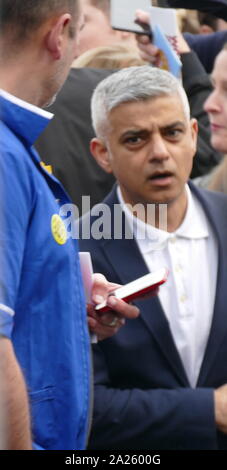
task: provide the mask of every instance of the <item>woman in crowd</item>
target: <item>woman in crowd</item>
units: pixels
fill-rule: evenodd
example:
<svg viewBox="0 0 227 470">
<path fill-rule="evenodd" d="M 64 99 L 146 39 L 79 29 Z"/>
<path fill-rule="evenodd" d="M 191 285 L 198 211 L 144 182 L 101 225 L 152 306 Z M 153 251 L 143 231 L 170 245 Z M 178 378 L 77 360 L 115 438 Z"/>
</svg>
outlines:
<svg viewBox="0 0 227 470">
<path fill-rule="evenodd" d="M 206 174 L 195 181 L 197 184 L 210 189 L 227 193 L 227 44 L 225 44 L 222 50 L 217 54 L 211 78 L 213 85 L 213 90 L 207 98 L 204 104 L 204 109 L 208 114 L 210 123 L 211 139 L 211 143 L 214 149 L 226 155 L 210 174 Z M 153 65 L 157 65 L 158 50 L 157 47 L 150 43 L 146 36 L 138 36 L 137 40 L 141 53 L 141 57 L 146 60 L 150 61 Z M 183 36 L 179 32 L 178 41 L 178 49 L 184 51 L 185 43 Z M 146 13 L 138 10 L 137 15 L 137 19 L 146 22 L 148 21 Z"/>
<path fill-rule="evenodd" d="M 211 132 L 211 142 L 214 148 L 220 151 L 226 155 L 222 161 L 213 172 L 207 187 L 210 189 L 227 193 L 227 44 L 226 44 L 222 50 L 217 56 L 215 62 L 213 71 L 211 76 L 214 88 L 213 91 L 206 101 L 204 107 L 208 114 L 210 122 Z"/>
</svg>

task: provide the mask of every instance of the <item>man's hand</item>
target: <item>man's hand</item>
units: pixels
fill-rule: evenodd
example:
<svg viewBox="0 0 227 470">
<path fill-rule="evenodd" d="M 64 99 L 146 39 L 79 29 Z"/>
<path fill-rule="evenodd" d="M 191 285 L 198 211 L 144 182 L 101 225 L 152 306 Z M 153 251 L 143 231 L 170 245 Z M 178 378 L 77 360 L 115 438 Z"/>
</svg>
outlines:
<svg viewBox="0 0 227 470">
<path fill-rule="evenodd" d="M 136 35 L 137 44 L 140 50 L 140 55 L 143 60 L 150 62 L 153 66 L 158 66 L 159 62 L 159 55 L 160 53 L 158 48 L 154 45 L 153 45 L 149 36 L 145 35 L 137 34 L 139 35 Z M 141 10 L 136 10 L 136 20 L 143 23 L 150 24 L 150 14 Z"/>
<path fill-rule="evenodd" d="M 88 315 L 88 323 L 90 331 L 97 335 L 98 340 L 102 340 L 112 336 L 125 324 L 125 319 L 127 318 L 132 319 L 137 318 L 140 312 L 138 308 L 112 296 L 108 295 L 120 286 L 119 285 L 108 282 L 104 276 L 100 274 L 95 274 L 94 277 L 92 292 L 92 299 L 93 305 L 89 304 L 87 309 Z M 95 311 L 95 305 L 103 302 L 107 300 L 107 304 L 112 310 L 102 314 Z"/>
<path fill-rule="evenodd" d="M 140 54 L 142 59 L 147 61 L 158 68 L 160 64 L 160 51 L 156 46 L 152 44 L 149 37 L 145 35 L 136 35 L 137 43 L 140 50 Z M 188 45 L 180 31 L 178 31 L 177 40 L 177 47 L 179 54 L 187 53 L 191 51 Z M 136 19 L 141 22 L 149 24 L 150 20 L 150 14 L 141 10 L 136 10 Z"/>
<path fill-rule="evenodd" d="M 227 434 L 227 384 L 225 384 L 214 391 L 214 395 L 215 415 L 215 420 L 217 428 L 224 433 Z"/>
</svg>

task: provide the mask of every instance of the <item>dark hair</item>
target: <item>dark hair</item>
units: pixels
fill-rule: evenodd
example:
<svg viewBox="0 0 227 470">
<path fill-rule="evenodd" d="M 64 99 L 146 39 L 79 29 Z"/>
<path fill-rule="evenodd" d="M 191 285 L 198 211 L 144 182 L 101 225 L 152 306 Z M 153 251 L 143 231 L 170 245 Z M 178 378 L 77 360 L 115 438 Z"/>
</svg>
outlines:
<svg viewBox="0 0 227 470">
<path fill-rule="evenodd" d="M 200 25 L 206 25 L 210 26 L 215 32 L 217 29 L 217 24 L 218 18 L 212 14 L 211 13 L 203 12 L 199 11 L 198 14 L 198 18 Z"/>
<path fill-rule="evenodd" d="M 74 16 L 78 13 L 78 0 L 0 0 L 0 35 L 9 32 L 9 34 L 14 36 L 15 40 L 20 41 L 27 38 L 29 34 L 40 26 L 51 14 L 67 11 Z M 70 33 L 72 37 L 75 33 L 74 28 L 72 26 Z"/>
</svg>

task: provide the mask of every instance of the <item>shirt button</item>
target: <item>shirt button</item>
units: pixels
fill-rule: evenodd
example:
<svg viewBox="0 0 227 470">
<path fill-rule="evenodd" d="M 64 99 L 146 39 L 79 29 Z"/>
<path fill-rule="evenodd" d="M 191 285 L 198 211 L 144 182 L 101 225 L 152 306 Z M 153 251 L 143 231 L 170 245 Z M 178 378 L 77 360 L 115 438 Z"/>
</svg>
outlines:
<svg viewBox="0 0 227 470">
<path fill-rule="evenodd" d="M 180 301 L 181 303 L 185 303 L 187 299 L 187 297 L 184 293 L 182 296 L 181 294 Z"/>
<path fill-rule="evenodd" d="M 170 238 L 170 242 L 171 244 L 175 244 L 176 242 L 176 237 L 175 236 Z"/>
</svg>

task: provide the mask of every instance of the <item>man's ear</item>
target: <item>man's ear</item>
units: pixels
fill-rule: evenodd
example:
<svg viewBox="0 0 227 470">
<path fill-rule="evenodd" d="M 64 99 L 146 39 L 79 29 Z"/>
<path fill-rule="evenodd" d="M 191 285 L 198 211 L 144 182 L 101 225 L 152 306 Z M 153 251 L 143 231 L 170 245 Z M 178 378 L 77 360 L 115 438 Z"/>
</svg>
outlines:
<svg viewBox="0 0 227 470">
<path fill-rule="evenodd" d="M 108 173 L 112 173 L 112 169 L 109 156 L 109 153 L 105 143 L 101 139 L 95 138 L 93 138 L 90 143 L 90 150 L 93 156 L 101 168 Z"/>
<path fill-rule="evenodd" d="M 68 28 L 70 23 L 72 19 L 71 14 L 65 13 L 58 17 L 56 21 L 56 18 L 53 24 L 52 22 L 49 27 L 49 31 L 46 37 L 46 46 L 49 52 L 54 60 L 60 60 L 64 52 L 64 44 L 66 35 L 68 36 L 69 33 Z"/>
<path fill-rule="evenodd" d="M 193 117 L 190 121 L 191 132 L 192 140 L 192 145 L 194 152 L 194 156 L 196 153 L 197 147 L 198 129 L 198 123 L 196 119 L 194 118 Z"/>
</svg>

